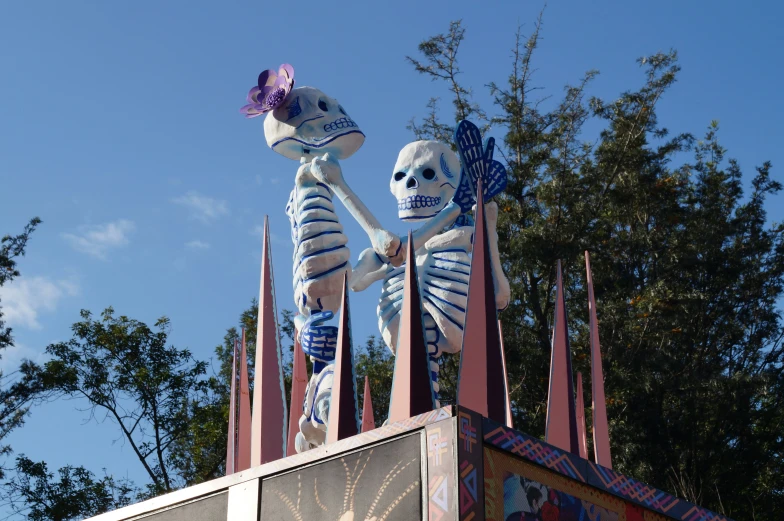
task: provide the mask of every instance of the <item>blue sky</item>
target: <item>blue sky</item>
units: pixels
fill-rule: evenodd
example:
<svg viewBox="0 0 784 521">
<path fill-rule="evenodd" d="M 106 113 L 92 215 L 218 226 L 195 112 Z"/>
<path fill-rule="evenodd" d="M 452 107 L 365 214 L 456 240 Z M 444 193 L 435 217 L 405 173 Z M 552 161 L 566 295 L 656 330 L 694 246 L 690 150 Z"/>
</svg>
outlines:
<svg viewBox="0 0 784 521">
<path fill-rule="evenodd" d="M 423 114 L 429 96 L 448 96 L 443 87 L 415 74 L 405 60 L 425 37 L 446 30 L 450 20 L 462 18 L 468 33 L 460 58 L 465 82 L 474 88 L 477 100 L 490 108 L 485 84 L 506 79 L 516 24 L 529 34 L 542 2 L 401 1 L 397 2 L 105 2 L 97 1 L 2 2 L 0 17 L 0 234 L 17 233 L 35 214 L 44 219 L 20 265 L 22 276 L 0 294 L 18 344 L 1 363 L 7 372 L 24 357 L 40 360 L 46 344 L 71 338 L 69 328 L 82 308 L 98 312 L 110 305 L 119 313 L 150 323 L 163 314 L 172 320 L 171 342 L 205 360 L 259 289 L 260 229 L 265 213 L 270 216 L 278 307 L 292 309 L 290 240 L 284 209 L 297 165 L 266 148 L 261 119 L 245 120 L 238 111 L 260 71 L 287 61 L 295 66 L 297 84 L 317 87 L 339 100 L 368 137 L 360 152 L 342 164 L 346 179 L 385 225 L 403 234 L 387 184 L 399 149 L 413 138 L 405 126 L 412 116 Z M 721 121 L 720 139 L 748 176 L 766 159 L 774 162 L 773 176 L 782 181 L 782 58 L 784 36 L 779 27 L 784 8 L 773 2 L 553 2 L 546 9 L 536 80 L 546 94 L 558 96 L 567 82 L 577 81 L 587 69 L 600 71 L 589 92 L 610 99 L 643 81 L 636 57 L 676 48 L 684 71 L 659 106 L 660 123 L 674 132 L 702 133 L 712 119 Z M 88 422 L 80 401 L 54 403 L 35 409 L 26 426 L 10 436 L 14 450 L 52 465 L 79 464 L 145 482 L 143 470 L 112 424 Z M 376 333 L 375 307 L 379 286 L 351 296 L 355 340 Z M 354 261 L 368 240 L 342 207 L 338 212 L 347 231 Z M 784 199 L 780 196 L 770 204 L 775 221 L 784 218 Z"/>
</svg>

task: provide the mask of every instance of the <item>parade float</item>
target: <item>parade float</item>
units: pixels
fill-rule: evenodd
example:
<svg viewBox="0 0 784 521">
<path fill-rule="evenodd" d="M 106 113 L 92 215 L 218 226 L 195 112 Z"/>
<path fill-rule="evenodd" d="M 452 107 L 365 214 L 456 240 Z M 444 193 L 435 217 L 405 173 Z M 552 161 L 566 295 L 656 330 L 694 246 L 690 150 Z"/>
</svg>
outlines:
<svg viewBox="0 0 784 521">
<path fill-rule="evenodd" d="M 589 458 L 581 373 L 572 373 L 568 325 L 560 262 L 556 267 L 557 285 L 545 436 L 541 440 L 513 427 L 499 314 L 507 305 L 511 294 L 498 256 L 495 196 L 507 187 L 504 166 L 493 158 L 495 143 L 468 120 L 457 125 L 453 144 L 419 140 L 402 147 L 388 183 L 401 219 L 412 231 L 402 238 L 385 229 L 344 179 L 341 164 L 361 147 L 366 136 L 338 101 L 315 87 L 294 87 L 294 69 L 283 64 L 278 71 L 263 71 L 241 111 L 249 118 L 264 116 L 264 135 L 270 149 L 297 162 L 292 192 L 285 207 L 293 242 L 293 298 L 297 311 L 291 397 L 285 395 L 267 219 L 264 230 L 253 399 L 251 404 L 245 341 L 235 348 L 225 476 L 95 517 L 94 521 L 223 521 L 292 520 L 381 521 L 385 520 L 476 521 L 722 521 L 726 518 L 613 470 L 597 319 L 588 251 L 585 258 L 590 323 L 593 453 Z M 364 383 L 364 409 L 360 421 L 349 305 L 349 291 L 366 291 L 377 281 L 382 281 L 377 310 L 379 333 L 396 357 L 388 418 L 375 428 L 367 379 Z M 455 405 L 439 406 L 439 357 L 461 353 Z M 335 210 L 342 203 L 368 236 L 351 239 L 362 250 L 352 267 L 348 241 Z M 313 374 L 307 375 L 305 356 L 310 357 Z"/>
</svg>

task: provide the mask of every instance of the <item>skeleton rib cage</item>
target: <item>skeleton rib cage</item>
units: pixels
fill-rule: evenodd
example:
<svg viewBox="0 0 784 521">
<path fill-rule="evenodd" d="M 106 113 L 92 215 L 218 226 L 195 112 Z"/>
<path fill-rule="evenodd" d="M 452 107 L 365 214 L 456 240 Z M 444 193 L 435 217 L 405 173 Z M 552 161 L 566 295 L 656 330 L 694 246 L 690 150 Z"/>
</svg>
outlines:
<svg viewBox="0 0 784 521">
<path fill-rule="evenodd" d="M 438 378 L 439 366 L 437 360 L 443 353 L 455 353 L 461 350 L 466 307 L 470 262 L 472 228 L 465 226 L 446 231 L 453 240 L 428 243 L 416 252 L 417 273 L 423 308 L 423 321 L 430 360 L 431 377 L 435 393 L 439 391 Z M 405 268 L 404 264 L 396 268 L 388 265 L 377 310 L 379 327 L 386 344 L 393 350 L 396 345 L 402 311 Z"/>
<path fill-rule="evenodd" d="M 291 193 L 286 209 L 291 225 L 292 240 L 294 244 L 293 265 L 293 284 L 295 303 L 300 313 L 305 316 L 310 316 L 313 312 L 328 311 L 336 313 L 340 306 L 340 300 L 344 274 L 352 269 L 349 264 L 350 252 L 346 245 L 348 240 L 334 210 L 331 190 L 324 184 L 316 180 L 303 165 L 297 174 L 295 187 Z"/>
</svg>

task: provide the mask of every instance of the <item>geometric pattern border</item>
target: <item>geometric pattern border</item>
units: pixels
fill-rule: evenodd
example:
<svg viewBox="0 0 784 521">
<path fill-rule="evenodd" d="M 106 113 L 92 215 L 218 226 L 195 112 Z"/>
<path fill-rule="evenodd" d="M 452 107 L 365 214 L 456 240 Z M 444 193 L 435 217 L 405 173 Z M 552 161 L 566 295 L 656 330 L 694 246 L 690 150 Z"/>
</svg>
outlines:
<svg viewBox="0 0 784 521">
<path fill-rule="evenodd" d="M 558 473 L 637 504 L 672 519 L 683 521 L 732 521 L 731 519 L 686 501 L 634 479 L 579 457 L 526 434 L 499 424 L 484 417 L 483 426 L 485 443 L 502 450 L 516 455 Z"/>
</svg>

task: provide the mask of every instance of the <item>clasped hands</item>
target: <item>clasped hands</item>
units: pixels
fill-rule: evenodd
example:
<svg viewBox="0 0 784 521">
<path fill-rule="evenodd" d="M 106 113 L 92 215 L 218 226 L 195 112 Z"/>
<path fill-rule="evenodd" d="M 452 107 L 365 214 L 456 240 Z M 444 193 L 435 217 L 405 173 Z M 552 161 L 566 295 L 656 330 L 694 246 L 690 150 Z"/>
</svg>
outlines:
<svg viewBox="0 0 784 521">
<path fill-rule="evenodd" d="M 319 181 L 330 187 L 341 200 L 352 215 L 367 233 L 374 251 L 381 257 L 394 266 L 400 266 L 405 258 L 405 249 L 399 236 L 384 229 L 370 211 L 344 180 L 339 162 L 327 153 L 321 157 L 315 157 L 308 162 L 304 157 L 302 161 L 303 165 L 308 163 L 310 173 Z"/>
</svg>

